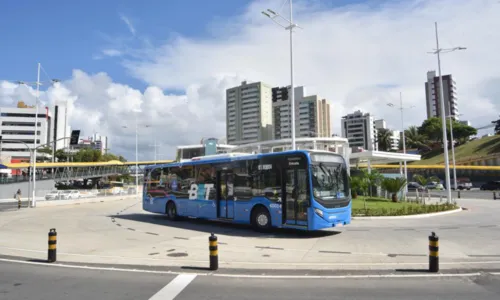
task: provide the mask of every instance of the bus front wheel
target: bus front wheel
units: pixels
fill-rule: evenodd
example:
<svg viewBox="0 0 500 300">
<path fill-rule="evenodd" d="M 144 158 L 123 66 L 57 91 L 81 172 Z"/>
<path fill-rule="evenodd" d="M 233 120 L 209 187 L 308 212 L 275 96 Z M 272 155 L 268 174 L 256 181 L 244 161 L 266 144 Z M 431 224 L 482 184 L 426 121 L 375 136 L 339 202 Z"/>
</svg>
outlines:
<svg viewBox="0 0 500 300">
<path fill-rule="evenodd" d="M 267 209 L 261 206 L 255 208 L 252 214 L 252 224 L 254 228 L 258 231 L 264 232 L 269 230 L 271 227 L 271 220 L 270 215 Z"/>
<path fill-rule="evenodd" d="M 173 201 L 169 201 L 166 208 L 166 212 L 168 219 L 174 221 L 178 219 L 177 211 L 176 210 L 176 206 L 174 202 Z"/>
</svg>

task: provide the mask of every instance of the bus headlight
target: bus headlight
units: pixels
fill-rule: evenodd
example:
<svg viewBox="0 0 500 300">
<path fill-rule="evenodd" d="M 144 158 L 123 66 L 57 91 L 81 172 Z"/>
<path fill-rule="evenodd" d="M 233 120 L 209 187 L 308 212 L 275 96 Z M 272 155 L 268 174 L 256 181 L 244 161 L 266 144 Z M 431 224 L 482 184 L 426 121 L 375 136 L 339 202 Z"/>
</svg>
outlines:
<svg viewBox="0 0 500 300">
<path fill-rule="evenodd" d="M 321 217 L 323 217 L 323 211 L 317 208 L 314 209 L 314 210 L 316 214 L 320 216 Z"/>
</svg>

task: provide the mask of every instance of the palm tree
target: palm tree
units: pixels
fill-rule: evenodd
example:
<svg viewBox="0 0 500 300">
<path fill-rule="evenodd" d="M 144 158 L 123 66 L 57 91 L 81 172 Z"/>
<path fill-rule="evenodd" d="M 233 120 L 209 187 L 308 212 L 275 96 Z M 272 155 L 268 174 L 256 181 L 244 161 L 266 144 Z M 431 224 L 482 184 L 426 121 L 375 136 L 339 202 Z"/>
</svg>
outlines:
<svg viewBox="0 0 500 300">
<path fill-rule="evenodd" d="M 394 178 L 385 178 L 382 182 L 382 187 L 387 191 L 392 194 L 392 202 L 398 202 L 397 193 L 399 193 L 407 183 L 406 179 L 405 179 L 401 177 L 398 177 Z"/>
<path fill-rule="evenodd" d="M 425 187 L 426 186 L 430 183 L 435 182 L 440 182 L 440 180 L 438 177 L 434 176 L 429 177 L 427 178 L 424 176 L 419 174 L 415 174 L 413 177 L 413 181 L 414 180 L 421 185 Z"/>
<path fill-rule="evenodd" d="M 423 135 L 418 133 L 418 127 L 416 126 L 410 126 L 405 131 L 405 138 L 407 146 L 407 147 L 412 148 L 416 148 L 426 150 L 426 151 L 431 150 L 427 143 L 426 137 Z"/>
<path fill-rule="evenodd" d="M 392 131 L 388 129 L 382 128 L 377 130 L 377 139 L 378 147 L 380 151 L 389 151 L 391 148 L 392 144 L 391 139 L 392 135 Z"/>
</svg>

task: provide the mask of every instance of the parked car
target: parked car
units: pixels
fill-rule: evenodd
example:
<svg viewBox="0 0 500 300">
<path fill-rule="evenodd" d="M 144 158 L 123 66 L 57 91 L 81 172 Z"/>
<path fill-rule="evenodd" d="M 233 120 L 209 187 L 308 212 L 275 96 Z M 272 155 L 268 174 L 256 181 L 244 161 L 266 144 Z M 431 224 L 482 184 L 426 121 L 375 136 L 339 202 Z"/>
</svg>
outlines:
<svg viewBox="0 0 500 300">
<path fill-rule="evenodd" d="M 491 181 L 484 184 L 479 188 L 482 190 L 489 190 L 493 191 L 496 190 L 500 190 L 500 181 Z"/>
<path fill-rule="evenodd" d="M 80 194 L 79 191 L 75 190 L 66 190 L 62 191 L 59 192 L 61 192 L 60 196 L 61 195 L 60 199 L 65 200 L 75 199 L 80 198 Z"/>
<path fill-rule="evenodd" d="M 61 199 L 61 191 L 57 190 L 53 190 L 51 191 L 45 195 L 45 199 L 48 200 L 57 200 Z"/>
<path fill-rule="evenodd" d="M 418 190 L 418 192 L 423 192 L 427 191 L 427 188 L 423 186 L 416 182 L 409 182 L 407 186 L 409 192 L 414 192 Z"/>
</svg>

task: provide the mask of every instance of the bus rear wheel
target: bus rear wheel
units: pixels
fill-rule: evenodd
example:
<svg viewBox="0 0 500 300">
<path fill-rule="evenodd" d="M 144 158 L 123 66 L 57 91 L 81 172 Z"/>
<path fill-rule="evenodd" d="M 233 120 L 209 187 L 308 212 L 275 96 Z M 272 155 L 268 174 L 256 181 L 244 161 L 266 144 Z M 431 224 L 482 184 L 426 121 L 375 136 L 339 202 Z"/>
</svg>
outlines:
<svg viewBox="0 0 500 300">
<path fill-rule="evenodd" d="M 263 207 L 258 207 L 253 211 L 252 218 L 252 224 L 255 230 L 259 231 L 260 232 L 265 232 L 270 230 L 271 226 L 271 220 L 270 215 L 267 209 Z"/>
<path fill-rule="evenodd" d="M 166 209 L 167 218 L 172 221 L 174 221 L 178 219 L 177 211 L 176 210 L 176 206 L 174 202 L 173 201 L 169 201 L 171 202 L 168 202 Z"/>
</svg>

